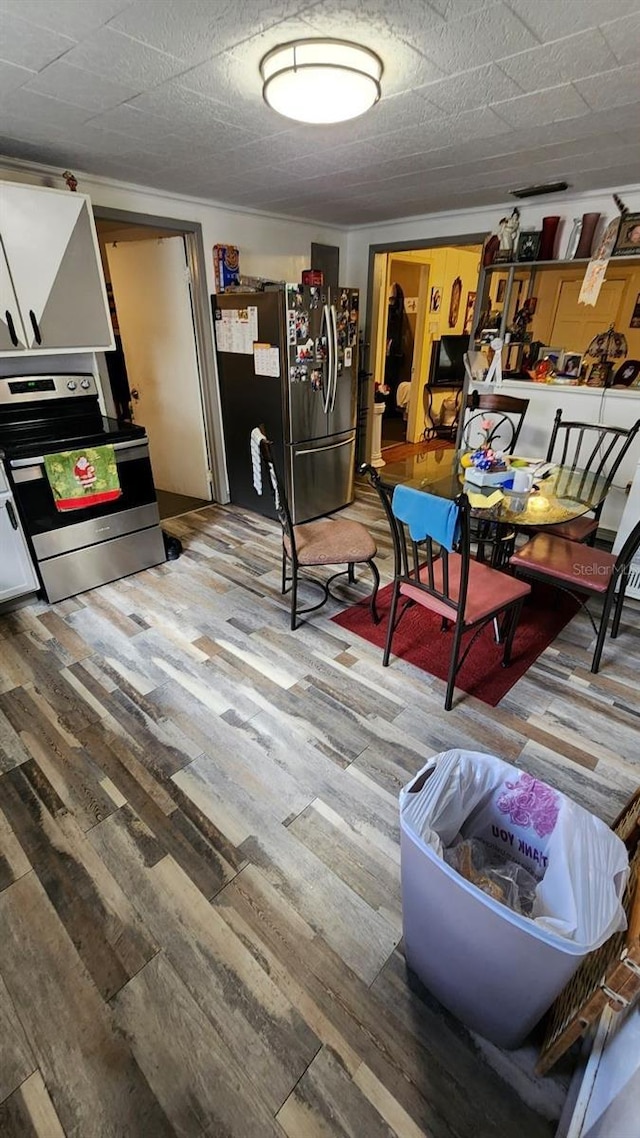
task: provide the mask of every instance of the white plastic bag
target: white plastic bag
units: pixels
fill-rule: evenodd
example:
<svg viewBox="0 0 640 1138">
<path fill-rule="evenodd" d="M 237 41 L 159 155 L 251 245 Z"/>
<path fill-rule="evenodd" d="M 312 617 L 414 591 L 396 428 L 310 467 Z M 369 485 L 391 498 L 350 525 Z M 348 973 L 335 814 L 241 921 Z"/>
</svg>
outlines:
<svg viewBox="0 0 640 1138">
<path fill-rule="evenodd" d="M 621 902 L 628 875 L 628 854 L 622 841 L 599 819 L 556 790 L 492 755 L 455 749 L 433 757 L 400 793 L 400 810 L 406 825 L 442 858 L 443 850 L 461 839 L 475 837 L 501 851 L 530 871 L 539 880 L 531 919 L 539 926 L 590 951 L 604 943 L 613 933 L 626 927 L 626 918 Z"/>
</svg>

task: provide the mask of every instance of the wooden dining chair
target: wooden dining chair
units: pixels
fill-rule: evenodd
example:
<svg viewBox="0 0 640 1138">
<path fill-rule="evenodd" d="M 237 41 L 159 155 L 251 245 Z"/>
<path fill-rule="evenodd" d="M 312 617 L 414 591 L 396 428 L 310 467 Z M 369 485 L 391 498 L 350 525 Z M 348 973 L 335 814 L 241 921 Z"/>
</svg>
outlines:
<svg viewBox="0 0 640 1138">
<path fill-rule="evenodd" d="M 562 409 L 557 409 L 547 455 L 547 461 L 571 466 L 584 472 L 577 490 L 577 496 L 583 496 L 587 500 L 602 477 L 605 481 L 601 501 L 597 506 L 584 515 L 570 521 L 545 528 L 545 533 L 579 543 L 594 544 L 604 503 L 620 465 L 640 430 L 640 418 L 629 428 L 605 426 L 601 424 L 562 420 Z M 535 532 L 532 527 L 528 527 L 528 532 Z"/>
<path fill-rule="evenodd" d="M 503 666 L 510 664 L 513 641 L 523 601 L 531 589 L 526 583 L 473 560 L 470 548 L 470 512 L 468 498 L 463 493 L 453 502 L 447 502 L 428 493 L 406 487 L 396 487 L 391 504 L 396 567 L 383 664 L 388 667 L 394 634 L 405 611 L 415 603 L 441 617 L 443 631 L 451 626 L 453 631 L 450 663 L 445 698 L 445 711 L 452 707 L 456 676 L 482 628 L 499 616 L 504 615 L 501 637 L 504 641 Z M 452 513 L 450 531 L 455 535 L 450 545 L 437 540 L 442 537 L 442 515 L 447 506 Z M 411 521 L 407 523 L 405 505 L 406 496 L 412 496 Z M 462 636 L 471 630 L 475 633 L 461 655 Z M 399 607 L 401 597 L 406 603 Z"/>
<path fill-rule="evenodd" d="M 264 436 L 259 443 L 263 468 L 273 499 L 282 530 L 282 594 L 290 593 L 291 630 L 296 630 L 299 616 L 316 610 L 326 603 L 330 595 L 329 587 L 336 578 L 345 574 L 350 584 L 356 582 L 355 565 L 366 564 L 371 571 L 374 586 L 369 603 L 373 623 L 379 623 L 376 601 L 380 578 L 374 558 L 377 552 L 376 543 L 366 528 L 359 522 L 343 518 L 335 519 L 323 518 L 297 525 L 293 524 L 285 491 L 273 459 L 271 444 Z M 298 583 L 302 576 L 300 569 L 325 566 L 345 565 L 346 569 L 339 570 L 323 582 L 309 577 L 303 578 L 322 589 L 323 595 L 320 601 L 314 605 L 303 608 L 298 608 Z"/>
<path fill-rule="evenodd" d="M 465 415 L 461 439 L 461 449 L 466 450 L 474 449 L 479 443 L 481 431 L 480 424 L 493 413 L 493 425 L 486 440 L 494 449 L 511 455 L 515 448 L 529 404 L 529 400 L 496 393 L 481 393 L 475 390 L 468 394 L 465 406 Z M 486 435 L 482 431 L 482 439 Z"/>
<path fill-rule="evenodd" d="M 617 638 L 631 564 L 640 546 L 640 521 L 631 532 L 617 555 L 544 532 L 538 533 L 511 557 L 510 566 L 516 575 L 544 582 L 571 594 L 579 600 L 590 619 L 597 637 L 591 668 L 592 673 L 597 673 L 599 669 L 611 611 L 614 611 L 611 633 L 611 638 Z M 598 626 L 587 606 L 590 597 L 599 597 L 602 601 L 602 610 Z"/>
</svg>

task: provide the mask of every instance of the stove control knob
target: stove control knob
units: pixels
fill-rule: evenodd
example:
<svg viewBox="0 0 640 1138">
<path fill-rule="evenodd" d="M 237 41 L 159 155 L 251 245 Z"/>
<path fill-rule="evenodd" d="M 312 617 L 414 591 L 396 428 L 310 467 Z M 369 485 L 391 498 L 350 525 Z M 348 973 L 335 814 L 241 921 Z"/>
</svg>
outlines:
<svg viewBox="0 0 640 1138">
<path fill-rule="evenodd" d="M 80 383 L 81 388 L 85 390 L 89 389 L 91 385 L 91 381 L 87 378 L 81 380 L 81 385 Z"/>
<path fill-rule="evenodd" d="M 77 384 L 75 380 L 69 380 L 67 383 L 67 388 L 71 391 L 75 391 L 77 387 Z"/>
</svg>

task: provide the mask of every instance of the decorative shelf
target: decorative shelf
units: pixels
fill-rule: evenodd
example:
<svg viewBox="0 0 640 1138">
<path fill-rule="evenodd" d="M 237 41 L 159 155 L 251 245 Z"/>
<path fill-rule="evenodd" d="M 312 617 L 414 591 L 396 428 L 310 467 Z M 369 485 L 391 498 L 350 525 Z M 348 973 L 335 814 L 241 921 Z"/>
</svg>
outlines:
<svg viewBox="0 0 640 1138">
<path fill-rule="evenodd" d="M 577 267 L 588 265 L 592 258 L 582 258 L 565 260 L 561 259 L 538 261 L 498 262 L 484 267 L 484 273 L 507 271 L 511 269 L 521 270 L 573 266 Z M 609 265 L 640 264 L 640 255 L 626 255 L 622 257 L 614 257 L 610 259 Z"/>
</svg>

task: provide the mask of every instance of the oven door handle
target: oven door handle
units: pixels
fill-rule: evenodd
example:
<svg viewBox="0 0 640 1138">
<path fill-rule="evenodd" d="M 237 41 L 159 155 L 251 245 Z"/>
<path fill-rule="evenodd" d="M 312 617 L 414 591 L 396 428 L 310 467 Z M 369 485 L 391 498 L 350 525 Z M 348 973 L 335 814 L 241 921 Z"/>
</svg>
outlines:
<svg viewBox="0 0 640 1138">
<path fill-rule="evenodd" d="M 44 466 L 44 456 L 39 456 L 23 459 L 10 459 L 9 466 L 14 469 L 26 468 L 40 466 Z M 148 438 L 145 436 L 138 439 L 113 443 L 114 452 L 118 453 L 130 449 L 142 447 L 148 447 Z M 83 448 L 79 447 L 75 450 L 80 450 Z"/>
</svg>

